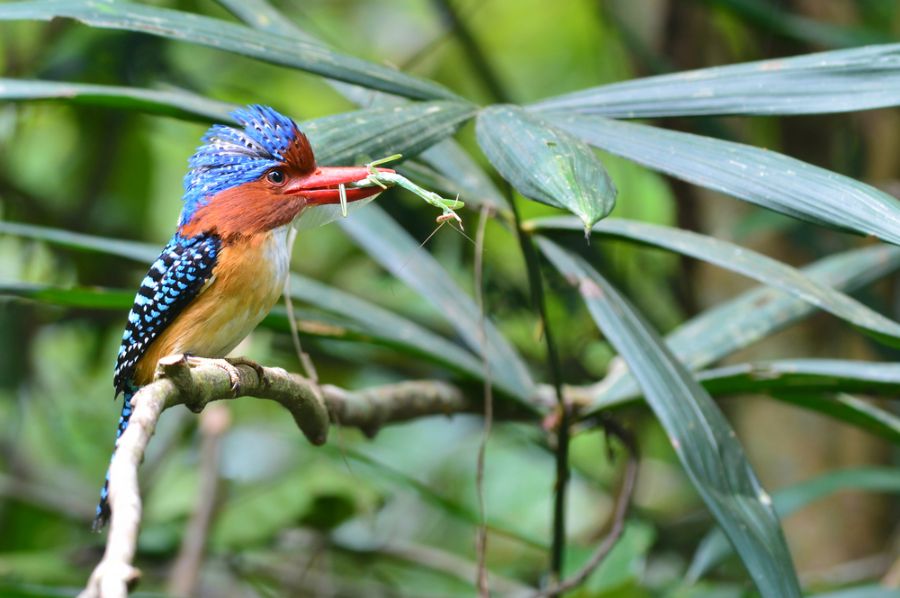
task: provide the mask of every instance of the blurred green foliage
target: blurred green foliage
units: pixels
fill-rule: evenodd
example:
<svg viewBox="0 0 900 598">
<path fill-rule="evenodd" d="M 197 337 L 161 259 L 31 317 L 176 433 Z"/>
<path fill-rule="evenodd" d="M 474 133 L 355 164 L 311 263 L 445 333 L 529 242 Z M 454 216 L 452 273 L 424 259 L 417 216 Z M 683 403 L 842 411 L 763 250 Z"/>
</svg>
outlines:
<svg viewBox="0 0 900 598">
<path fill-rule="evenodd" d="M 482 420 L 469 416 L 428 419 L 383 429 L 373 441 L 352 430 L 337 430 L 327 448 L 311 448 L 277 405 L 245 399 L 228 404 L 233 423 L 220 443 L 223 492 L 197 594 L 207 596 L 472 596 L 477 517 L 475 467 Z M 521 103 L 643 75 L 897 39 L 900 8 L 886 1 L 821 3 L 738 0 L 623 2 L 504 0 L 472 2 L 286 0 L 272 3 L 311 33 L 344 52 L 434 80 L 481 105 L 505 99 Z M 30 301 L 0 295 L 0 595 L 74 596 L 103 550 L 103 537 L 88 532 L 97 493 L 108 460 L 118 411 L 112 401 L 111 371 L 130 295 L 145 273 L 129 259 L 5 235 L 0 238 L 0 282 L 79 289 L 67 295 L 35 294 Z M 180 206 L 181 178 L 206 124 L 100 106 L 58 102 L 0 103 L 0 219 L 159 245 L 171 235 Z M 184 89 L 224 102 L 269 104 L 301 120 L 354 109 L 320 78 L 231 54 L 129 32 L 103 30 L 59 21 L 0 23 L 0 70 L 4 77 Z M 699 542 L 715 524 L 686 478 L 665 435 L 645 408 L 627 406 L 616 414 L 638 433 L 642 455 L 639 491 L 624 535 L 596 573 L 571 596 L 712 598 L 755 595 L 745 573 L 732 559 L 692 586 L 682 581 Z M 795 266 L 860 244 L 856 239 L 695 189 L 603 152 L 599 154 L 620 195 L 612 216 L 692 229 L 752 245 Z M 554 462 L 545 437 L 532 424 L 498 423 L 489 441 L 484 493 L 491 532 L 488 561 L 498 593 L 540 585 L 546 566 L 551 524 Z M 667 126 L 773 148 L 889 190 L 898 186 L 896 109 L 846 116 L 669 119 Z M 194 415 L 178 408 L 165 413 L 141 471 L 145 508 L 137 563 L 145 573 L 140 589 L 161 594 L 198 497 L 201 435 Z M 580 239 L 565 239 L 564 245 L 588 254 L 662 332 L 743 289 L 742 283 L 661 251 L 607 239 L 586 249 Z M 456 334 L 439 313 L 357 247 L 337 225 L 302 232 L 294 248 L 293 270 L 373 302 L 453 338 Z M 866 539 L 838 529 L 828 540 L 847 549 L 820 553 L 804 544 L 803 530 L 788 529 L 790 541 L 805 548 L 795 558 L 811 593 L 877 581 L 896 556 L 897 508 L 874 499 L 856 502 Z M 572 439 L 567 572 L 587 561 L 609 522 L 624 455 L 599 432 L 587 429 Z M 541 333 L 529 299 L 526 269 L 513 234 L 494 220 L 487 227 L 485 282 L 490 318 L 542 381 L 549 379 Z M 382 345 L 303 335 L 322 380 L 351 389 L 405 379 L 449 376 L 439 368 Z M 548 319 L 558 343 L 567 384 L 593 384 L 605 374 L 614 352 L 601 337 L 578 297 L 549 275 Z M 896 352 L 866 342 L 834 321 L 817 319 L 797 338 L 776 337 L 763 356 L 822 354 L 843 358 L 892 359 Z M 473 290 L 473 240 L 444 226 L 425 246 L 461 288 Z M 739 429 L 764 483 L 800 482 L 821 470 L 790 465 L 790 476 L 780 471 L 787 444 L 772 453 L 754 448 L 771 434 L 748 421 Z M 300 370 L 288 335 L 272 326 L 258 329 L 238 351 L 260 363 Z M 390 191 L 377 202 L 417 240 L 424 242 L 435 226 L 433 211 L 407 194 Z M 826 440 L 806 450 L 827 453 L 826 469 L 853 465 L 853 450 L 882 465 L 896 464 L 896 449 L 868 436 L 848 448 Z M 448 6 L 464 23 L 496 80 L 492 86 L 442 15 Z M 207 1 L 158 0 L 150 4 L 234 19 L 220 4 Z M 862 295 L 868 305 L 897 317 L 891 284 L 884 284 Z M 523 219 L 559 214 L 553 207 L 515 198 Z M 470 123 L 456 137 L 485 166 Z M 845 507 L 834 502 L 822 519 L 841 517 Z M 855 569 L 839 566 L 865 557 L 875 564 Z"/>
</svg>

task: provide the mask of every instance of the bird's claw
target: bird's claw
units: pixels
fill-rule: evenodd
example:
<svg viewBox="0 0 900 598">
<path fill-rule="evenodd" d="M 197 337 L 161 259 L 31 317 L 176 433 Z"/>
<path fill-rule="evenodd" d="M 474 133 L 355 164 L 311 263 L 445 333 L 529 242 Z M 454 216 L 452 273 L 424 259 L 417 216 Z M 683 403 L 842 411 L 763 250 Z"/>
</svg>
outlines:
<svg viewBox="0 0 900 598">
<path fill-rule="evenodd" d="M 265 375 L 265 368 L 256 362 L 244 357 L 236 357 L 232 358 L 226 358 L 225 361 L 233 367 L 241 365 L 247 366 L 253 369 L 257 375 L 261 385 L 266 386 L 268 385 L 268 380 Z"/>
<path fill-rule="evenodd" d="M 211 362 L 217 367 L 225 371 L 229 377 L 231 390 L 234 396 L 239 396 L 241 389 L 241 377 L 240 372 L 235 365 L 229 359 L 215 359 L 203 358 L 187 355 L 186 358 L 188 364 L 193 367 Z"/>
</svg>

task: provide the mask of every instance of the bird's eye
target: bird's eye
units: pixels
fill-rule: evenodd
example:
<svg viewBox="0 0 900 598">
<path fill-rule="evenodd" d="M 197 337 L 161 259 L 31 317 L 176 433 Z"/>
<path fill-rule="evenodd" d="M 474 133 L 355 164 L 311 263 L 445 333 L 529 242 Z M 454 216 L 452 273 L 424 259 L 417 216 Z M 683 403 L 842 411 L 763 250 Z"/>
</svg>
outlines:
<svg viewBox="0 0 900 598">
<path fill-rule="evenodd" d="M 274 169 L 267 172 L 266 178 L 269 182 L 275 185 L 280 185 L 284 184 L 285 180 L 285 175 L 283 171 L 279 169 Z"/>
</svg>

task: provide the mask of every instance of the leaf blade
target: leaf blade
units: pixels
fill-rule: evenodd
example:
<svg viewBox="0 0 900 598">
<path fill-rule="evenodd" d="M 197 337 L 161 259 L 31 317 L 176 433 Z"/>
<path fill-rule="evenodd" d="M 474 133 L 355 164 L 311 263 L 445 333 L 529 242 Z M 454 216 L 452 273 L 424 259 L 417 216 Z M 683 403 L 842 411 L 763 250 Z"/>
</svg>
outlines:
<svg viewBox="0 0 900 598">
<path fill-rule="evenodd" d="M 538 238 L 539 247 L 562 275 L 578 289 L 598 327 L 633 369 L 644 390 L 647 401 L 669 436 L 675 450 L 693 484 L 732 542 L 762 595 L 767 596 L 801 597 L 799 585 L 777 516 L 771 506 L 771 501 L 759 484 L 731 427 L 709 396 L 665 347 L 664 343 L 620 294 L 582 259 L 565 251 L 544 238 Z"/>
<path fill-rule="evenodd" d="M 900 244 L 900 202 L 891 196 L 868 185 L 784 155 L 742 144 L 643 125 L 589 116 L 570 116 L 546 115 L 547 120 L 596 147 L 675 177 L 802 220 L 875 237 L 894 244 Z"/>
<path fill-rule="evenodd" d="M 205 46 L 235 53 L 280 65 L 308 71 L 319 75 L 417 99 L 461 99 L 444 87 L 365 60 L 341 54 L 316 43 L 272 32 L 262 32 L 237 24 L 192 13 L 125 2 L 109 2 L 102 0 L 45 0 L 36 2 L 17 2 L 0 6 L 0 20 L 49 20 L 60 17 L 73 19 L 93 27 L 134 31 Z"/>
<path fill-rule="evenodd" d="M 900 493 L 900 472 L 892 468 L 859 468 L 829 472 L 801 483 L 785 488 L 773 493 L 773 502 L 777 511 L 781 517 L 786 517 L 811 503 L 824 498 L 835 492 L 848 489 L 873 492 Z M 685 575 L 685 582 L 691 585 L 731 554 L 731 548 L 721 530 L 717 528 L 711 531 L 703 538 Z"/>
<path fill-rule="evenodd" d="M 592 226 L 591 233 L 634 241 L 658 247 L 702 260 L 741 274 L 772 287 L 791 293 L 817 307 L 847 321 L 875 338 L 896 346 L 900 340 L 900 325 L 844 294 L 805 275 L 800 271 L 762 254 L 713 237 L 676 228 L 631 220 L 608 218 Z M 551 217 L 535 219 L 525 223 L 526 227 L 541 230 L 579 230 L 579 223 L 571 217 Z"/>
<path fill-rule="evenodd" d="M 303 334 L 332 338 L 373 342 L 420 356 L 431 362 L 479 380 L 483 377 L 481 362 L 469 352 L 439 335 L 399 315 L 328 285 L 292 273 L 292 296 L 328 313 L 340 316 L 343 320 L 336 322 L 319 314 L 297 310 Z M 70 248 L 118 256 L 146 264 L 153 262 L 160 249 L 150 244 L 119 240 L 50 228 L 0 221 L 0 233 L 9 234 L 43 241 Z M 62 306 L 128 310 L 133 303 L 134 293 L 124 289 L 107 289 L 92 287 L 64 287 L 23 283 L 15 281 L 0 281 L 0 295 L 34 300 Z M 287 331 L 288 317 L 276 308 L 263 322 L 265 326 Z"/>
<path fill-rule="evenodd" d="M 476 123 L 476 136 L 480 147 L 501 175 L 523 195 L 532 200 L 568 210 L 577 216 L 587 228 L 608 214 L 615 204 L 616 189 L 599 159 L 588 146 L 567 133 L 558 130 L 539 118 L 518 107 L 501 105 L 490 107 L 479 112 Z"/>
<path fill-rule="evenodd" d="M 693 70 L 608 84 L 540 101 L 529 108 L 545 112 L 572 112 L 617 118 L 639 118 L 708 115 L 788 115 L 845 112 L 888 107 L 900 104 L 900 44 L 883 44 L 857 48 Z"/>
<path fill-rule="evenodd" d="M 323 164 L 356 164 L 400 152 L 406 158 L 415 155 L 438 142 L 451 136 L 461 124 L 474 114 L 474 107 L 458 102 L 436 101 L 403 104 L 398 106 L 382 106 L 332 115 L 306 121 L 300 124 L 315 150 L 317 161 Z"/>
<path fill-rule="evenodd" d="M 815 307 L 800 299 L 781 291 L 762 286 L 750 290 L 695 317 L 679 326 L 666 337 L 667 347 L 691 370 L 696 370 L 751 344 L 776 331 L 812 313 Z M 820 283 L 849 291 L 863 286 L 900 268 L 900 247 L 881 245 L 841 253 L 818 261 L 802 270 L 806 275 Z M 618 403 L 637 392 L 635 381 L 625 367 L 611 367 L 606 379 L 593 388 L 588 411 L 592 412 Z"/>
<path fill-rule="evenodd" d="M 385 268 L 432 304 L 461 337 L 471 350 L 480 353 L 482 349 L 480 313 L 473 299 L 458 287 L 439 263 L 416 243 L 408 233 L 376 205 L 369 205 L 352 218 L 340 220 L 340 224 L 356 243 Z M 487 352 L 494 383 L 523 402 L 532 398 L 534 383 L 521 357 L 492 324 L 488 320 L 485 324 Z"/>
<path fill-rule="evenodd" d="M 361 298 L 297 274 L 292 274 L 290 284 L 292 299 L 302 301 L 330 313 L 334 313 L 359 325 L 364 331 L 394 342 L 398 345 L 414 349 L 434 362 L 450 366 L 455 370 L 468 374 L 472 379 L 483 379 L 482 363 L 471 353 L 441 336 L 395 313 L 371 303 Z"/>
<path fill-rule="evenodd" d="M 119 86 L 101 85 L 67 82 L 0 78 L 0 99 L 12 101 L 39 100 L 65 100 L 73 102 L 94 105 L 106 105 L 122 108 L 140 110 L 144 112 L 203 122 L 234 122 L 229 113 L 238 106 L 213 100 L 181 90 L 159 90 Z"/>
</svg>

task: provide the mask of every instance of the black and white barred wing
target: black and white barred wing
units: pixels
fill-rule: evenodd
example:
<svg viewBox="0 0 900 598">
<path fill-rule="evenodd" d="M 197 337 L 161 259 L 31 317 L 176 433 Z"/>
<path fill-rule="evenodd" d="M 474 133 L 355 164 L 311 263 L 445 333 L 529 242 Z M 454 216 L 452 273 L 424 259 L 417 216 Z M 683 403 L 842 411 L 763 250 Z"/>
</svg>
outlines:
<svg viewBox="0 0 900 598">
<path fill-rule="evenodd" d="M 142 282 L 129 315 L 118 354 L 114 380 L 117 395 L 123 391 L 132 378 L 136 364 L 152 342 L 203 289 L 212 276 L 221 245 L 220 239 L 213 235 L 200 235 L 186 239 L 176 235 L 165 247 Z"/>
</svg>

